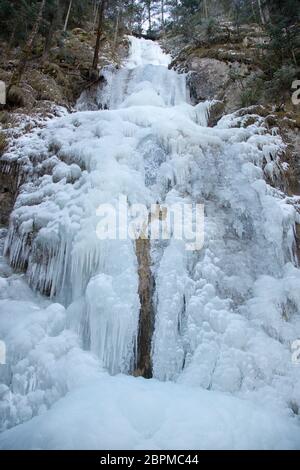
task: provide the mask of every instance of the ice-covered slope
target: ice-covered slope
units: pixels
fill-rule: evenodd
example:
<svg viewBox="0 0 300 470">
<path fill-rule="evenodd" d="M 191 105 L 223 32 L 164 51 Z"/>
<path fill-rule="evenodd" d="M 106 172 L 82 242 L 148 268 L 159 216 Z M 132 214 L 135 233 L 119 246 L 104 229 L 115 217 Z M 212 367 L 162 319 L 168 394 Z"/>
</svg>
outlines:
<svg viewBox="0 0 300 470">
<path fill-rule="evenodd" d="M 294 252 L 294 226 L 299 217 L 294 207 L 297 202 L 267 184 L 264 178 L 275 179 L 281 171 L 280 154 L 285 148 L 279 136 L 268 134 L 261 118 L 252 116 L 247 126 L 247 117 L 225 116 L 215 128 L 207 128 L 207 117 L 211 103 L 203 103 L 193 108 L 188 102 L 184 76 L 167 69 L 169 59 L 154 42 L 131 38 L 131 50 L 127 63 L 118 71 L 107 71 L 107 85 L 99 92 L 98 101 L 106 110 L 79 112 L 51 121 L 47 126 L 17 140 L 5 157 L 8 163 L 17 160 L 29 177 L 18 195 L 5 245 L 5 252 L 11 266 L 26 271 L 25 278 L 32 288 L 50 296 L 55 303 L 36 297 L 16 274 L 0 281 L 0 336 L 7 344 L 7 366 L 0 372 L 3 376 L 1 412 L 2 430 L 27 421 L 37 414 L 42 416 L 2 435 L 0 442 L 3 447 L 45 447 L 47 438 L 56 447 L 77 447 L 81 434 L 68 441 L 63 438 L 69 427 L 51 439 L 62 408 L 68 416 L 67 423 L 74 428 L 85 412 L 84 403 L 103 386 L 124 390 L 124 408 L 128 402 L 126 396 L 136 389 L 137 400 L 143 401 L 143 390 L 157 390 L 159 407 L 171 393 L 175 393 L 169 409 L 190 398 L 195 412 L 190 414 L 185 427 L 181 427 L 181 414 L 161 424 L 158 413 L 153 422 L 138 423 L 139 431 L 128 443 L 129 448 L 147 445 L 143 435 L 151 435 L 149 446 L 162 447 L 201 446 L 205 424 L 211 422 L 211 438 L 204 442 L 203 447 L 294 447 L 300 444 L 300 432 L 295 414 L 300 405 L 299 367 L 292 363 L 291 343 L 300 337 L 300 274 Z M 153 375 L 162 382 L 120 377 L 110 379 L 100 368 L 112 374 L 133 372 L 135 362 L 140 309 L 139 270 L 134 240 L 99 240 L 96 233 L 99 204 L 108 203 L 118 207 L 120 195 L 128 197 L 129 204 L 176 203 L 203 203 L 205 207 L 205 242 L 202 251 L 186 252 L 184 240 L 151 241 L 152 270 L 155 286 L 152 299 L 155 317 L 155 327 L 152 344 Z M 95 441 L 90 435 L 84 446 L 125 446 L 123 441 L 114 442 L 114 428 L 104 416 L 103 429 Z M 265 430 L 255 420 L 247 441 L 241 434 L 255 406 L 249 400 L 266 409 Z M 213 410 L 215 399 L 219 410 L 227 408 L 221 433 L 217 434 L 217 419 Z M 114 408 L 117 397 L 102 392 L 94 400 L 102 399 L 109 409 Z M 168 428 L 183 429 L 175 441 L 167 441 Z M 229 417 L 240 408 L 241 428 Z M 116 408 L 115 425 L 122 419 L 123 409 Z M 131 409 L 133 428 L 139 407 Z M 102 404 L 92 412 L 101 419 Z M 17 299 L 14 285 L 23 285 Z M 65 398 L 52 408 L 53 403 L 72 390 Z M 198 418 L 206 410 L 203 427 Z M 165 380 L 175 381 L 178 385 L 164 384 Z M 227 439 L 229 426 L 232 430 L 231 441 Z M 74 416 L 77 399 L 80 411 Z M 109 442 L 102 440 L 107 429 Z M 233 397 L 222 396 L 219 392 L 228 393 Z M 202 399 L 208 405 L 196 405 Z"/>
<path fill-rule="evenodd" d="M 203 449 L 299 449 L 299 427 L 277 413 L 268 411 L 250 402 L 231 397 L 225 394 L 176 384 L 170 382 L 162 383 L 155 380 L 136 379 L 122 375 L 111 377 L 104 373 L 98 379 L 89 381 L 85 386 L 78 387 L 54 405 L 52 409 L 28 422 L 0 435 L 0 448 L 25 449 L 153 449 Z"/>
</svg>

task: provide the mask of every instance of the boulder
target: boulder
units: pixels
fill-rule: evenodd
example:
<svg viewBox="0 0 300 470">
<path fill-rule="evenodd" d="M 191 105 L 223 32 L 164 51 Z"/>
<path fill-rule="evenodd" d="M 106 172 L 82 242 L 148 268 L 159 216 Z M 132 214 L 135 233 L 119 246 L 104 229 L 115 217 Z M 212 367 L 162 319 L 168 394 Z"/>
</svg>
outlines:
<svg viewBox="0 0 300 470">
<path fill-rule="evenodd" d="M 209 111 L 208 126 L 209 127 L 214 127 L 221 118 L 223 116 L 225 108 L 225 103 L 222 101 L 215 100 L 210 107 Z"/>
</svg>

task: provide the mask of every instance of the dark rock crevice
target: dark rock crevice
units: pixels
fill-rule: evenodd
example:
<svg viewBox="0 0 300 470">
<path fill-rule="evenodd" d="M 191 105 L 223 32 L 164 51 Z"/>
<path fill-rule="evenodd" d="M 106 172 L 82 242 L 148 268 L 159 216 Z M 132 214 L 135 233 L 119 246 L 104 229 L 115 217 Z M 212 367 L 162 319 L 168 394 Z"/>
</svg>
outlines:
<svg viewBox="0 0 300 470">
<path fill-rule="evenodd" d="M 0 161 L 0 226 L 7 226 L 9 222 L 10 215 L 13 209 L 15 202 L 19 185 L 19 166 L 15 161 L 8 169 L 7 162 Z"/>
</svg>

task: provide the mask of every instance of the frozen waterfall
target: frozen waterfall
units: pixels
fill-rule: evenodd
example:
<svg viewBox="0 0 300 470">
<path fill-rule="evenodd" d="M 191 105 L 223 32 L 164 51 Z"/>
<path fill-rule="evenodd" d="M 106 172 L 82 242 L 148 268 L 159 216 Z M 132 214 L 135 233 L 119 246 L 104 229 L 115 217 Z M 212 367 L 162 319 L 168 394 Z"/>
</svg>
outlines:
<svg viewBox="0 0 300 470">
<path fill-rule="evenodd" d="M 72 444 L 62 433 L 60 442 L 46 422 L 53 423 L 61 413 L 66 413 L 65 435 L 80 423 L 77 407 L 89 416 L 94 430 L 101 423 L 98 440 L 84 441 L 85 447 L 100 448 L 117 438 L 109 423 L 106 407 L 112 410 L 122 395 L 131 408 L 125 418 L 122 411 L 126 404 L 118 407 L 128 441 L 120 435 L 115 446 L 135 448 L 142 445 L 164 448 L 182 445 L 173 436 L 169 442 L 159 432 L 171 435 L 175 425 L 170 416 L 159 411 L 170 406 L 175 414 L 192 398 L 188 410 L 192 425 L 182 426 L 182 434 L 199 436 L 202 446 L 245 447 L 300 448 L 300 429 L 297 415 L 300 405 L 300 370 L 292 361 L 291 344 L 300 338 L 300 274 L 295 249 L 295 224 L 300 222 L 297 198 L 289 197 L 270 184 L 285 170 L 280 158 L 285 148 L 280 136 L 268 133 L 261 117 L 238 114 L 224 116 L 214 128 L 207 125 L 211 102 L 190 105 L 185 76 L 167 68 L 171 60 L 155 42 L 130 37 L 129 56 L 121 69 L 106 68 L 103 73 L 106 82 L 99 87 L 96 98 L 98 110 L 89 111 L 84 93 L 78 103 L 78 111 L 49 121 L 46 126 L 17 139 L 4 157 L 8 166 L 17 161 L 25 174 L 7 230 L 1 232 L 4 256 L 0 261 L 0 339 L 6 343 L 6 365 L 0 368 L 0 430 L 5 431 L 0 437 L 0 447 L 22 446 L 22 428 L 27 436 L 27 446 L 43 449 L 48 441 L 57 447 L 71 448 Z M 129 238 L 100 240 L 97 236 L 98 209 L 103 203 L 118 208 L 120 196 L 127 198 L 129 205 L 142 204 L 150 209 L 151 204 L 205 204 L 205 246 L 199 251 L 186 251 L 185 242 L 174 238 L 150 241 L 146 258 L 153 282 L 152 299 L 154 329 L 151 340 L 152 381 L 127 377 L 135 371 L 141 306 L 145 300 L 141 292 L 141 274 L 135 241 Z M 200 432 L 220 425 L 218 416 L 208 410 L 216 406 L 227 409 L 223 421 L 233 427 L 232 442 L 227 440 L 227 428 L 221 431 L 215 444 L 211 433 L 206 439 Z M 231 420 L 237 407 L 246 427 L 252 414 L 264 417 L 262 426 L 259 418 L 250 425 L 247 445 L 243 439 L 243 427 Z M 140 407 L 134 405 L 146 395 L 146 408 L 154 421 L 145 418 L 145 430 L 139 419 Z M 152 392 L 157 399 L 157 409 L 149 397 Z M 180 441 L 197 448 L 198 441 Z M 77 434 L 72 442 L 81 442 Z"/>
<path fill-rule="evenodd" d="M 130 54 L 123 68 L 119 70 L 111 66 L 106 66 L 102 72 L 105 82 L 105 86 L 99 86 L 96 95 L 96 102 L 98 107 L 104 109 L 110 109 L 127 108 L 133 106 L 144 106 L 148 105 L 160 107 L 179 105 L 188 101 L 188 96 L 185 77 L 167 68 L 171 61 L 171 57 L 163 53 L 159 45 L 147 40 L 130 37 Z M 84 91 L 77 104 L 78 110 L 89 110 L 88 96 L 87 92 Z"/>
</svg>

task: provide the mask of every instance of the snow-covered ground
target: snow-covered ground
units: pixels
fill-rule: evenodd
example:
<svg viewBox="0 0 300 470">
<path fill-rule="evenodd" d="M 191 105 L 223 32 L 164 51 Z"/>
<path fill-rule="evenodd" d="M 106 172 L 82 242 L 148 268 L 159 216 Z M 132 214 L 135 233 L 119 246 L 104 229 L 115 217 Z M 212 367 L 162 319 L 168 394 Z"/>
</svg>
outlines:
<svg viewBox="0 0 300 470">
<path fill-rule="evenodd" d="M 300 337 L 300 274 L 294 254 L 294 225 L 299 219 L 293 200 L 267 184 L 264 177 L 276 178 L 282 170 L 280 156 L 284 146 L 279 136 L 268 134 L 261 118 L 250 119 L 253 124 L 243 127 L 246 117 L 226 116 L 213 129 L 206 126 L 211 102 L 193 107 L 189 104 L 184 76 L 167 69 L 170 58 L 153 42 L 131 38 L 131 53 L 123 70 L 106 70 L 107 86 L 99 92 L 98 102 L 108 110 L 84 111 L 84 101 L 80 101 L 80 112 L 52 120 L 46 126 L 18 139 L 5 157 L 9 161 L 17 160 L 31 177 L 18 196 L 5 243 L 5 251 L 11 266 L 25 270 L 26 274 L 14 274 L 2 257 L 0 263 L 0 337 L 7 345 L 7 365 L 0 367 L 0 427 L 0 448 L 147 448 L 160 449 L 183 448 L 300 448 L 300 431 L 298 411 L 300 406 L 300 367 L 292 362 L 291 344 Z M 98 205 L 107 203 L 117 206 L 120 195 L 127 196 L 129 204 L 176 203 L 203 203 L 205 207 L 205 242 L 202 251 L 186 252 L 184 240 L 152 241 L 151 255 L 153 264 L 155 325 L 152 350 L 154 380 L 128 377 L 133 366 L 139 319 L 138 270 L 134 241 L 130 240 L 99 240 L 96 234 Z M 34 289 L 49 293 L 51 300 L 33 292 L 28 284 Z"/>
<path fill-rule="evenodd" d="M 197 449 L 299 449 L 299 426 L 276 413 L 270 412 L 255 404 L 232 397 L 223 393 L 206 391 L 200 388 L 194 388 L 169 382 L 164 383 L 154 380 L 137 379 L 122 375 L 113 377 L 104 374 L 95 380 L 91 380 L 84 386 L 77 388 L 60 400 L 47 412 L 7 432 L 0 435 L 0 448 L 33 449 Z"/>
</svg>

